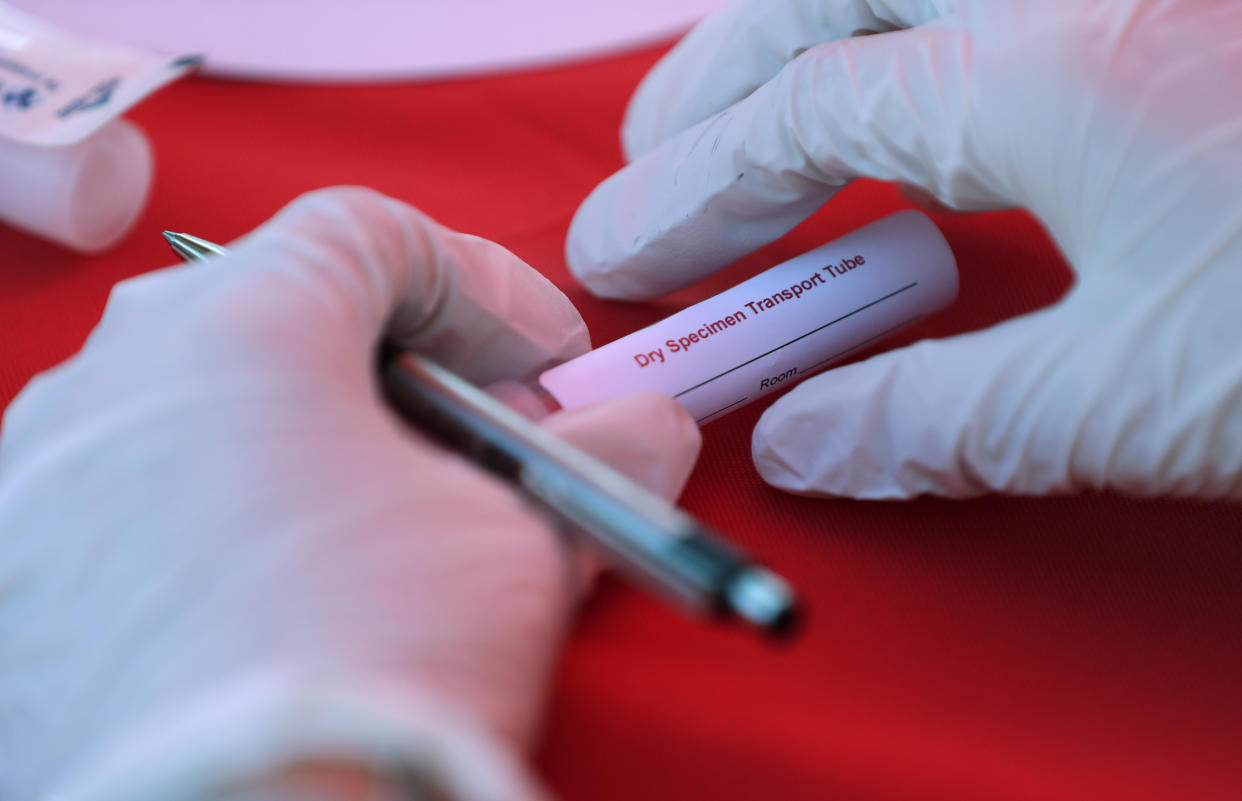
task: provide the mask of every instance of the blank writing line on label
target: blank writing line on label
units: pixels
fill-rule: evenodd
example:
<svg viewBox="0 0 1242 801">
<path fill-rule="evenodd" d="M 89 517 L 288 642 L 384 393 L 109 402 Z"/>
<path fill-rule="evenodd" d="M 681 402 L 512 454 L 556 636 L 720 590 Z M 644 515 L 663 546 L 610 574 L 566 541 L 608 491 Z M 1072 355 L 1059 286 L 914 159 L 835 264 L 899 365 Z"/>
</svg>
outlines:
<svg viewBox="0 0 1242 801">
<path fill-rule="evenodd" d="M 803 373 L 809 372 L 820 366 L 832 361 L 867 345 L 915 322 L 925 316 L 920 314 L 906 320 L 890 328 L 851 347 L 839 352 L 803 369 Z"/>
<path fill-rule="evenodd" d="M 743 398 L 714 411 L 702 417 L 696 419 L 695 423 L 700 423 L 712 417 L 749 400 L 748 396 Z"/>
<path fill-rule="evenodd" d="M 681 397 L 745 366 L 844 320 L 912 288 L 918 285 L 917 280 L 874 301 L 873 301 L 801 335 L 718 374 L 678 393 L 674 397 Z"/>
</svg>

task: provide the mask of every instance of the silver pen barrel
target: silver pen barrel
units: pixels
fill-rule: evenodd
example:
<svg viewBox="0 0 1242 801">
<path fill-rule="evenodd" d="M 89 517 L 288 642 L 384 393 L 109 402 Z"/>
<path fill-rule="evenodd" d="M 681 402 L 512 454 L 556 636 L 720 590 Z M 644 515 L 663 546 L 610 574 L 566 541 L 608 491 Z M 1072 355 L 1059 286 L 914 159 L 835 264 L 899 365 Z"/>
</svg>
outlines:
<svg viewBox="0 0 1242 801">
<path fill-rule="evenodd" d="M 598 551 L 617 571 L 698 615 L 738 617 L 774 635 L 783 636 L 794 630 L 798 615 L 795 594 L 784 580 L 747 558 L 740 550 L 723 542 L 685 512 L 631 480 L 623 474 L 547 431 L 426 357 L 385 343 L 380 349 L 379 362 L 383 389 L 393 407 L 407 420 L 465 455 L 479 466 L 515 484 Z M 174 252 L 191 262 L 227 253 L 224 248 L 191 235 L 163 232 Z"/>
<path fill-rule="evenodd" d="M 719 540 L 689 515 L 602 462 L 538 426 L 469 383 L 422 356 L 406 351 L 385 360 L 383 385 L 391 401 L 425 428 L 473 459 L 479 465 L 520 485 L 528 494 L 575 527 L 603 553 L 610 564 L 626 576 L 686 608 L 702 615 L 735 615 L 778 635 L 790 631 L 795 617 L 793 592 L 783 580 L 748 559 L 741 551 Z"/>
</svg>

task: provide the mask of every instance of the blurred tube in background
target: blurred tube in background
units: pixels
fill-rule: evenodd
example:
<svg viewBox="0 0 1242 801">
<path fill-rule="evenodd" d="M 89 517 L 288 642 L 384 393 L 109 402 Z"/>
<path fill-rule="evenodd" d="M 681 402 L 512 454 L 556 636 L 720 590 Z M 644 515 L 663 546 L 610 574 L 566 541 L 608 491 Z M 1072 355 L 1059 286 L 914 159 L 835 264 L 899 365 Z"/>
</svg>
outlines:
<svg viewBox="0 0 1242 801">
<path fill-rule="evenodd" d="M 99 253 L 119 241 L 132 227 L 144 207 L 152 183 L 153 159 L 150 145 L 140 129 L 123 119 L 114 119 L 78 143 L 56 147 L 30 145 L 0 139 L 0 221 L 83 253 Z"/>
</svg>

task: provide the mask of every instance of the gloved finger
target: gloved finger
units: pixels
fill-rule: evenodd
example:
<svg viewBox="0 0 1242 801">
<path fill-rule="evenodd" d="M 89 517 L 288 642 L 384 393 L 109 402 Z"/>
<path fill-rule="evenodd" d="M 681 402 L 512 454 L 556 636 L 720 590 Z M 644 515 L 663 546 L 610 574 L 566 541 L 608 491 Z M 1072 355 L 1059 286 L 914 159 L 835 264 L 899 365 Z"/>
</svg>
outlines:
<svg viewBox="0 0 1242 801">
<path fill-rule="evenodd" d="M 898 185 L 898 190 L 906 199 L 922 208 L 926 212 L 938 214 L 964 214 L 941 202 L 924 189 L 904 183 Z"/>
<path fill-rule="evenodd" d="M 940 0 L 733 0 L 696 25 L 645 77 L 628 105 L 622 128 L 622 140 L 628 160 L 635 160 L 671 137 L 736 103 L 775 76 L 789 61 L 815 45 L 853 36 L 916 26 L 952 12 L 955 1 Z"/>
<path fill-rule="evenodd" d="M 805 383 L 767 409 L 755 430 L 752 445 L 756 465 L 767 482 L 797 493 L 876 499 L 907 498 L 926 493 L 962 498 L 992 491 L 1037 495 L 1086 488 L 1109 488 L 1130 493 L 1231 497 L 1242 495 L 1242 365 L 1232 338 L 1191 321 L 1181 306 L 1170 306 L 1161 289 L 1145 289 L 1120 279 L 1109 287 L 1100 282 L 1079 289 L 1061 304 L 990 329 L 940 341 L 927 341 L 831 371 Z M 1159 375 L 1178 377 L 1154 382 Z"/>
<path fill-rule="evenodd" d="M 503 247 L 480 238 L 451 231 L 410 206 L 367 189 L 347 187 L 322 190 L 303 195 L 235 246 L 229 262 L 245 272 L 280 278 L 273 294 L 254 292 L 266 310 L 279 309 L 282 303 L 310 303 L 313 308 L 297 320 L 308 331 L 332 325 L 331 339 L 347 338 L 357 349 L 370 349 L 384 333 L 397 344 L 428 354 L 448 368 L 479 384 L 505 377 L 527 376 L 589 350 L 589 337 L 583 320 L 566 297 L 550 282 Z"/>
<path fill-rule="evenodd" d="M 795 493 L 874 499 L 905 499 L 925 493 L 963 498 L 993 491 L 1039 493 L 1064 490 L 1076 483 L 1069 466 L 1074 444 L 1073 421 L 1083 414 L 1076 406 L 1091 396 L 1084 376 L 1074 376 L 1078 362 L 1071 357 L 1082 332 L 1064 307 L 1054 307 L 992 328 L 944 340 L 925 341 L 827 372 L 804 382 L 767 409 L 753 432 L 752 453 L 757 469 L 768 483 Z"/>
<path fill-rule="evenodd" d="M 781 73 L 741 102 L 677 136 L 606 180 L 584 201 L 571 226 L 566 252 L 571 270 L 591 291 L 605 297 L 636 299 L 656 296 L 686 285 L 785 233 L 826 201 L 851 179 L 862 176 L 913 183 L 954 207 L 974 209 L 1012 205 L 1002 182 L 979 151 L 967 78 L 970 53 L 969 35 L 945 20 L 907 30 L 819 45 L 791 62 Z"/>
</svg>

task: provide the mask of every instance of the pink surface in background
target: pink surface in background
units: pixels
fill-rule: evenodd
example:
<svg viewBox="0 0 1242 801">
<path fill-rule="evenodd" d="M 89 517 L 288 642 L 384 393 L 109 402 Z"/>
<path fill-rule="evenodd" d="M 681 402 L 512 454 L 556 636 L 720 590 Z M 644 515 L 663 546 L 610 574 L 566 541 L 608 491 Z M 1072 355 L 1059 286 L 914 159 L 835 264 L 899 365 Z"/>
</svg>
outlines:
<svg viewBox="0 0 1242 801">
<path fill-rule="evenodd" d="M 215 0 L 208 2 L 170 2 L 166 0 L 10 0 L 11 4 L 45 18 L 75 33 L 171 53 L 204 53 L 208 57 L 205 69 L 212 74 L 273 80 L 365 80 L 457 76 L 573 60 L 655 41 L 683 31 L 720 4 L 722 0 L 546 0 L 534 2 L 499 0 Z"/>
</svg>

